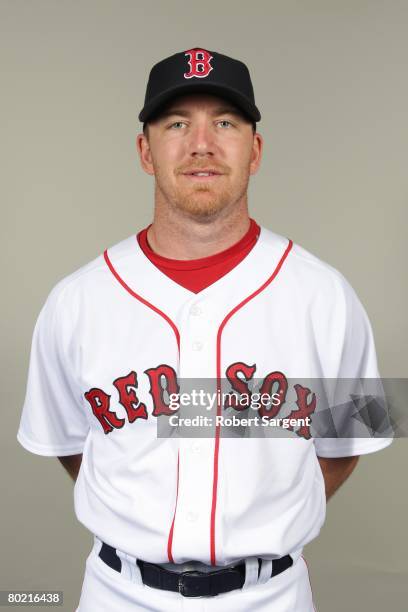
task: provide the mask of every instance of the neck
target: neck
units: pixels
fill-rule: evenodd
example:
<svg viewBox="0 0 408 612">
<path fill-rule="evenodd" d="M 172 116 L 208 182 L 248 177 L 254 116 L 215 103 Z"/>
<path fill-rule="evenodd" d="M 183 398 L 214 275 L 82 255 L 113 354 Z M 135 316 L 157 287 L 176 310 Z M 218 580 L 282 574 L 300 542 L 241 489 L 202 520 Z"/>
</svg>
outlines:
<svg viewBox="0 0 408 612">
<path fill-rule="evenodd" d="M 153 222 L 148 231 L 147 238 L 152 249 L 158 254 L 165 257 L 181 260 L 188 260 L 206 257 L 227 249 L 241 239 L 249 229 L 250 223 L 246 197 L 239 202 L 235 202 L 230 209 L 226 208 L 210 219 L 203 220 L 197 219 L 178 209 L 172 209 L 168 206 L 155 206 Z"/>
</svg>

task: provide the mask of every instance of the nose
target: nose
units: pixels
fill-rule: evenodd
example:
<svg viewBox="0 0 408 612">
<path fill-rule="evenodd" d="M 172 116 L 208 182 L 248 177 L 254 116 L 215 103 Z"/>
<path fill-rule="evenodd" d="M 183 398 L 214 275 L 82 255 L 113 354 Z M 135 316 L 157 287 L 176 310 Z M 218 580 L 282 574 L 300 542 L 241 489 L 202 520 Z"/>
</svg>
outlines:
<svg viewBox="0 0 408 612">
<path fill-rule="evenodd" d="M 194 156 L 209 155 L 213 155 L 216 147 L 215 142 L 215 136 L 213 126 L 207 121 L 197 122 L 192 128 L 191 126 L 189 137 L 189 144 L 190 154 Z"/>
</svg>

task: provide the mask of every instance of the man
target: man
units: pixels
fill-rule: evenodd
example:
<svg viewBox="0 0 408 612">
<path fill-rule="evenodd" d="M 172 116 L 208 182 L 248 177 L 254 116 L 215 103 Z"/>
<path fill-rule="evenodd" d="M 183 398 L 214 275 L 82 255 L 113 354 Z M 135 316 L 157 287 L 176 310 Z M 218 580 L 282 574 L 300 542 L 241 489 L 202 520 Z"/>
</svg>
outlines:
<svg viewBox="0 0 408 612">
<path fill-rule="evenodd" d="M 290 384 L 297 379 L 378 378 L 374 341 L 369 320 L 353 289 L 339 272 L 288 239 L 258 225 L 248 214 L 248 182 L 261 164 L 263 141 L 255 126 L 260 118 L 247 68 L 242 62 L 206 49 L 194 48 L 168 57 L 152 67 L 140 119 L 145 127 L 136 140 L 142 168 L 155 179 L 154 218 L 150 226 L 109 248 L 96 259 L 59 282 L 49 294 L 34 329 L 27 393 L 17 440 L 33 453 L 58 456 L 75 481 L 76 516 L 94 535 L 94 546 L 88 558 L 79 606 L 79 612 L 145 610 L 178 610 L 310 612 L 315 608 L 302 548 L 318 535 L 325 518 L 326 502 L 354 469 L 359 455 L 385 448 L 392 440 L 383 438 L 313 438 L 305 418 L 301 427 L 276 426 L 274 435 L 224 435 L 216 418 L 212 419 L 204 435 L 161 435 L 159 422 L 183 414 L 170 408 L 169 397 L 181 398 L 182 381 L 199 380 L 213 381 L 217 390 L 214 417 L 243 415 L 242 406 L 219 399 L 226 380 L 239 398 L 255 396 L 249 385 L 257 379 L 268 396 L 278 395 L 275 408 L 259 406 L 255 413 L 269 425 L 273 416 L 311 416 L 316 408 L 316 394 L 304 384 Z"/>
</svg>

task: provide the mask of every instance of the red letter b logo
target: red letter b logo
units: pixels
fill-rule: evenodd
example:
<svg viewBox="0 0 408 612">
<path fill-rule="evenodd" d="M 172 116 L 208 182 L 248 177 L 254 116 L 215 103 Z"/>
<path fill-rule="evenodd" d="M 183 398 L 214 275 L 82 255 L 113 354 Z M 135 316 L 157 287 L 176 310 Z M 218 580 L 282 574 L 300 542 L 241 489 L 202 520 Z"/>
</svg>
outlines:
<svg viewBox="0 0 408 612">
<path fill-rule="evenodd" d="M 184 78 L 190 78 L 195 77 L 202 78 L 206 77 L 210 73 L 213 68 L 210 64 L 210 61 L 213 57 L 206 50 L 200 49 L 192 49 L 185 52 L 185 55 L 190 57 L 188 61 L 190 68 L 189 72 L 184 73 Z"/>
</svg>

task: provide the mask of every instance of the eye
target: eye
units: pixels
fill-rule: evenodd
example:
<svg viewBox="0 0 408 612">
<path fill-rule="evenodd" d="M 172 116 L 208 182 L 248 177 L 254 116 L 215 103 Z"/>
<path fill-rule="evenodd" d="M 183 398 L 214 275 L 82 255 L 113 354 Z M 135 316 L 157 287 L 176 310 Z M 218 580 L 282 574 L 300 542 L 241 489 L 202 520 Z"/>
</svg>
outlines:
<svg viewBox="0 0 408 612">
<path fill-rule="evenodd" d="M 170 125 L 170 128 L 173 128 L 178 129 L 177 127 L 175 128 L 175 126 L 185 125 L 184 122 L 180 121 L 177 121 Z"/>
<path fill-rule="evenodd" d="M 229 126 L 232 126 L 232 123 L 228 120 L 220 120 L 219 123 L 222 124 L 229 124 Z"/>
</svg>

